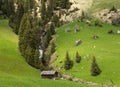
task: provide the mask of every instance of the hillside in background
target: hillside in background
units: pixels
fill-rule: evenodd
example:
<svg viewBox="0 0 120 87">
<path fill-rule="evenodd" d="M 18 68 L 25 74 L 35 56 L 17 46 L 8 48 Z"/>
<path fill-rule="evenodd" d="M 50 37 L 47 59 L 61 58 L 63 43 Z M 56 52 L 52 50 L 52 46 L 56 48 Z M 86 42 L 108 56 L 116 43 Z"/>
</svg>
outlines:
<svg viewBox="0 0 120 87">
<path fill-rule="evenodd" d="M 119 6 L 120 2 L 119 0 L 93 0 L 93 4 L 90 10 L 88 10 L 92 13 L 105 9 L 111 9 L 114 5 L 118 10 L 120 8 L 120 4 Z"/>
</svg>

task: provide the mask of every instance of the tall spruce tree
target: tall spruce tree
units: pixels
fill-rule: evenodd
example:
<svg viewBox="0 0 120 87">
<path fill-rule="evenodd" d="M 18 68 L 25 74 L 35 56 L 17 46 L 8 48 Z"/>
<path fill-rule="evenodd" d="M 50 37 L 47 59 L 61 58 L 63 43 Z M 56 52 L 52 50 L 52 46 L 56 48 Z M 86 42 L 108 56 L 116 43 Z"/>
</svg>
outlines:
<svg viewBox="0 0 120 87">
<path fill-rule="evenodd" d="M 76 63 L 80 63 L 81 59 L 81 57 L 78 52 L 77 50 L 76 55 Z"/>
<path fill-rule="evenodd" d="M 96 59 L 94 55 L 91 66 L 91 74 L 92 76 L 96 76 L 100 74 L 101 72 L 101 71 L 97 63 L 96 64 Z"/>
<path fill-rule="evenodd" d="M 47 19 L 48 17 L 50 21 L 51 16 L 52 18 L 54 8 L 55 2 L 54 0 L 50 0 L 48 5 L 47 12 Z"/>
<path fill-rule="evenodd" d="M 45 2 L 44 0 L 41 0 L 41 15 L 42 23 L 44 26 L 47 22 L 47 18 L 46 15 L 47 15 Z"/>
<path fill-rule="evenodd" d="M 17 35 L 18 34 L 21 20 L 24 13 L 24 9 L 23 4 L 21 0 L 18 0 L 17 4 L 18 4 L 17 10 L 14 15 L 11 15 L 9 19 L 9 24 L 13 29 L 13 33 L 14 31 Z"/>
<path fill-rule="evenodd" d="M 38 22 L 37 19 L 33 19 L 33 17 L 29 14 L 31 13 L 25 13 L 23 17 L 20 25 L 19 36 L 19 49 L 21 53 L 22 56 L 26 59 L 27 63 L 36 68 L 40 68 L 41 61 L 39 59 L 39 55 L 38 51 L 39 53 L 40 38 L 40 29 L 42 29 L 38 26 Z"/>
<path fill-rule="evenodd" d="M 67 50 L 66 55 L 64 65 L 64 69 L 67 70 L 71 69 L 73 66 L 73 61 L 70 59 L 68 51 Z"/>
<path fill-rule="evenodd" d="M 7 14 L 8 18 L 9 16 L 14 14 L 15 8 L 14 4 L 14 0 L 8 0 L 7 9 Z"/>
<path fill-rule="evenodd" d="M 20 25 L 19 34 L 19 49 L 22 55 L 24 56 L 25 54 L 25 50 L 27 46 L 28 42 L 27 41 L 28 37 L 27 39 L 25 36 L 26 35 L 28 30 L 31 26 L 28 16 L 30 14 L 24 14 Z M 29 34 L 28 33 L 28 35 L 29 35 Z"/>
<path fill-rule="evenodd" d="M 2 3 L 1 8 L 1 9 L 4 13 L 5 14 L 7 15 L 7 10 L 8 4 L 8 0 L 1 0 Z"/>
<path fill-rule="evenodd" d="M 0 0 L 0 9 L 1 11 L 2 4 L 2 0 Z"/>
<path fill-rule="evenodd" d="M 35 0 L 26 0 L 24 5 L 25 11 L 25 13 L 32 10 L 34 8 L 35 4 Z"/>
</svg>

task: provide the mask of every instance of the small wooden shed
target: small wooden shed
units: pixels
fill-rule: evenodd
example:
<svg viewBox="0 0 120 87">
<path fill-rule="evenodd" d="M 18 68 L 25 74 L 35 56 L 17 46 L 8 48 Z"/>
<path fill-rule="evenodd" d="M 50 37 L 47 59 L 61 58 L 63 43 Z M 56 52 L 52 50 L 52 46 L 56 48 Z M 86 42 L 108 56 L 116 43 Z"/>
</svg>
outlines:
<svg viewBox="0 0 120 87">
<path fill-rule="evenodd" d="M 47 78 L 51 79 L 59 77 L 58 76 L 58 72 L 53 70 L 48 70 L 50 71 L 42 71 L 41 74 L 42 79 L 43 78 Z"/>
</svg>

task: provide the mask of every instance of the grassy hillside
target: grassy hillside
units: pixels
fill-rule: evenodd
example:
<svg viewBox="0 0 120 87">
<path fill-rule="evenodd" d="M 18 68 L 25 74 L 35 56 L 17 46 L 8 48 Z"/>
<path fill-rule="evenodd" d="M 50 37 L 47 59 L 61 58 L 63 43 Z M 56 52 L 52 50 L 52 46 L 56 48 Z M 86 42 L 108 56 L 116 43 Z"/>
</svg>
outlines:
<svg viewBox="0 0 120 87">
<path fill-rule="evenodd" d="M 118 9 L 120 9 L 120 0 L 93 0 L 93 4 L 91 8 L 90 9 L 91 13 L 102 10 L 103 9 L 110 9 L 114 6 Z"/>
<path fill-rule="evenodd" d="M 52 87 L 92 87 L 90 86 L 85 84 L 81 84 L 68 81 L 58 80 L 55 81 L 51 80 L 47 80 L 43 79 L 40 78 L 40 74 L 39 70 L 37 70 L 28 65 L 25 61 L 23 57 L 20 56 L 18 49 L 18 44 L 17 46 L 18 41 L 18 37 L 12 32 L 11 28 L 8 27 L 8 21 L 6 20 L 0 20 L 0 87 L 49 87 L 47 86 Z"/>
<path fill-rule="evenodd" d="M 68 51 L 70 55 L 71 59 L 73 59 L 74 63 L 74 67 L 69 71 L 65 71 L 64 69 L 61 70 L 65 73 L 88 80 L 101 83 L 105 83 L 110 84 L 110 80 L 111 80 L 116 84 L 120 85 L 120 72 L 119 66 L 120 68 L 119 60 L 120 62 L 120 35 L 118 34 L 111 34 L 113 35 L 108 34 L 108 31 L 113 30 L 119 30 L 120 28 L 120 27 L 113 26 L 108 24 L 103 24 L 103 27 L 89 26 L 85 23 L 83 23 L 75 21 L 75 22 L 68 24 L 65 25 L 58 29 L 57 30 L 57 46 L 58 58 L 55 64 L 59 66 L 63 66 L 64 62 L 65 56 L 66 51 Z M 102 71 L 101 75 L 100 75 L 96 77 L 92 77 L 90 74 L 90 66 L 92 61 L 92 57 L 95 56 L 96 56 L 98 65 L 99 65 Z M 75 54 L 77 50 L 82 57 L 82 59 L 81 63 L 77 64 L 75 62 Z M 75 41 L 77 40 L 80 39 L 83 41 L 81 45 L 77 46 L 74 46 Z M 75 33 L 74 32 L 74 27 L 77 26 L 78 26 L 80 30 L 79 32 Z M 95 40 L 91 38 L 95 35 L 99 35 L 99 39 Z M 72 31 L 66 33 L 65 30 L 65 29 L 69 29 Z M 63 61 L 63 63 L 58 63 L 61 61 Z"/>
</svg>

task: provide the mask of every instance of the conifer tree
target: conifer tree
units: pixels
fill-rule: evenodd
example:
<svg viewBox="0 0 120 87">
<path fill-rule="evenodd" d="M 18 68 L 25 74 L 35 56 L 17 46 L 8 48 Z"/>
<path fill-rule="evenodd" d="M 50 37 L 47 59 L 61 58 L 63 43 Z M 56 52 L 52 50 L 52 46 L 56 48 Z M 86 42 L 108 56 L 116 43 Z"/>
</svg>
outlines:
<svg viewBox="0 0 120 87">
<path fill-rule="evenodd" d="M 73 66 L 73 61 L 70 59 L 69 54 L 70 53 L 66 52 L 66 56 L 64 64 L 64 69 L 67 70 L 71 69 Z"/>
<path fill-rule="evenodd" d="M 0 0 L 0 9 L 1 11 L 2 4 L 2 0 Z"/>
<path fill-rule="evenodd" d="M 52 18 L 54 8 L 55 2 L 54 0 L 50 0 L 48 5 L 47 12 L 47 19 L 48 17 L 50 21 L 51 16 Z"/>
<path fill-rule="evenodd" d="M 40 41 L 40 37 L 39 33 L 40 35 L 40 30 L 41 28 L 35 25 L 38 25 L 37 19 L 33 19 L 29 13 L 25 13 L 23 17 L 20 25 L 19 36 L 19 49 L 20 51 L 22 56 L 26 59 L 27 63 L 36 68 L 40 68 L 41 61 L 39 59 L 39 52 L 38 54 L 39 50 Z"/>
<path fill-rule="evenodd" d="M 59 27 L 60 23 L 59 25 L 59 16 L 55 14 L 54 13 L 52 20 L 52 21 L 56 27 Z"/>
<path fill-rule="evenodd" d="M 24 52 L 27 46 L 25 43 L 26 43 L 26 41 L 24 37 L 25 33 L 26 30 L 29 29 L 30 25 L 29 20 L 27 24 L 28 17 L 27 19 L 27 14 L 24 14 L 22 18 L 21 25 L 20 23 L 19 36 L 19 49 L 23 57 L 25 54 L 25 52 Z"/>
<path fill-rule="evenodd" d="M 25 11 L 25 13 L 32 10 L 34 8 L 35 4 L 35 0 L 26 0 L 24 5 Z"/>
<path fill-rule="evenodd" d="M 117 12 L 117 10 L 114 5 L 110 10 L 111 11 Z"/>
<path fill-rule="evenodd" d="M 43 24 L 44 25 L 45 25 L 47 21 L 46 14 L 47 14 L 46 11 L 45 1 L 43 0 L 41 0 L 41 17 Z"/>
<path fill-rule="evenodd" d="M 38 68 L 43 69 L 43 66 L 40 64 L 42 63 L 40 59 L 39 58 L 39 49 L 37 49 L 35 50 L 34 59 L 35 67 Z"/>
<path fill-rule="evenodd" d="M 20 0 L 16 3 L 18 3 L 18 7 L 17 10 L 14 15 L 11 15 L 9 19 L 9 23 L 10 27 L 12 27 L 14 32 L 17 34 L 18 34 L 21 20 L 24 13 L 24 8 L 22 3 L 21 0 Z"/>
<path fill-rule="evenodd" d="M 54 23 L 51 23 L 50 28 L 51 35 L 54 35 L 55 33 L 55 27 Z"/>
<path fill-rule="evenodd" d="M 76 55 L 76 63 L 80 63 L 81 59 L 81 57 L 78 52 L 77 50 Z"/>
<path fill-rule="evenodd" d="M 7 7 L 7 14 L 8 18 L 9 16 L 14 14 L 15 7 L 14 6 L 14 0 L 8 0 Z"/>
<path fill-rule="evenodd" d="M 50 45 L 51 47 L 51 53 L 54 53 L 55 51 L 55 47 L 56 47 L 54 42 L 52 41 Z"/>
<path fill-rule="evenodd" d="M 92 76 L 96 76 L 100 74 L 101 72 L 101 71 L 97 63 L 96 62 L 96 58 L 94 56 L 92 61 L 91 68 L 91 74 Z"/>
</svg>

